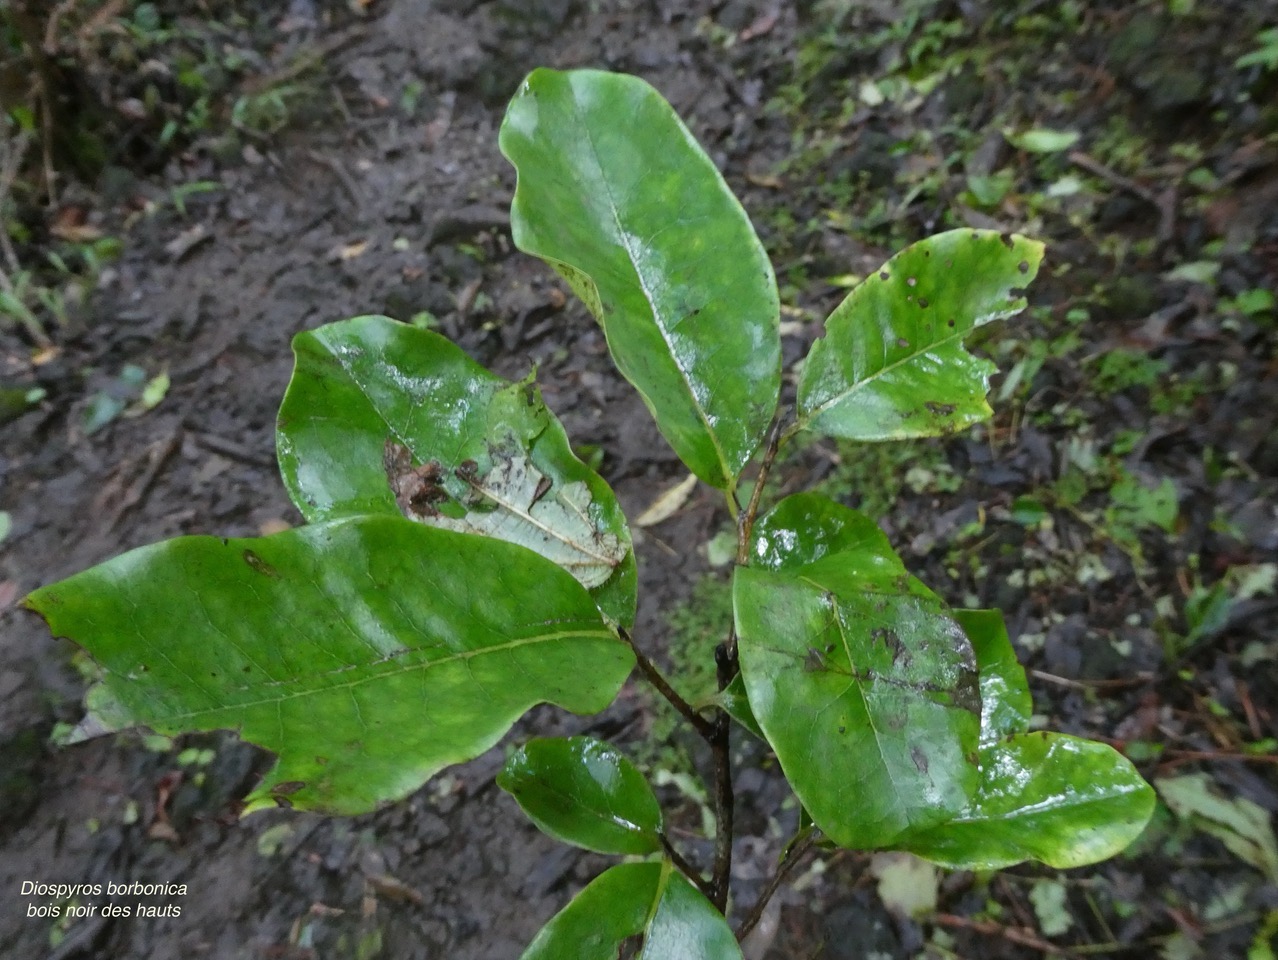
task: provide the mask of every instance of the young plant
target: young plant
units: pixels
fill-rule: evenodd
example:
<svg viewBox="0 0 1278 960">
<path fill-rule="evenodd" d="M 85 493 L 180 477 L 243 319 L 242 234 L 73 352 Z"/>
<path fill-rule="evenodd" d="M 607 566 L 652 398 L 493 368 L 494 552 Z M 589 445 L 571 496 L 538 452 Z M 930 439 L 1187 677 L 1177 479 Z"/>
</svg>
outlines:
<svg viewBox="0 0 1278 960">
<path fill-rule="evenodd" d="M 536 70 L 510 104 L 499 143 L 519 174 L 511 217 L 515 243 L 561 273 L 603 326 L 612 355 L 685 465 L 722 495 L 738 529 L 733 628 L 716 652 L 720 692 L 710 703 L 688 704 L 632 638 L 637 572 L 627 523 L 608 484 L 578 458 L 531 380 L 510 383 L 486 371 L 440 335 L 372 315 L 325 326 L 295 338 L 296 368 L 278 419 L 278 454 L 285 485 L 308 525 L 263 538 L 184 537 L 136 550 L 30 595 L 25 603 L 89 652 L 101 667 L 79 738 L 141 724 L 165 734 L 231 728 L 278 758 L 244 810 L 280 805 L 353 815 L 405 797 L 444 767 L 478 757 L 537 702 L 587 714 L 607 708 L 635 666 L 713 748 L 716 824 L 713 863 L 693 864 L 673 844 L 652 788 L 619 750 L 588 737 L 531 740 L 516 751 L 497 780 L 543 831 L 584 848 L 631 859 L 605 871 L 542 929 L 525 958 L 734 958 L 762 903 L 733 931 L 727 922 L 733 834 L 731 735 L 734 725 L 769 744 L 801 805 L 798 834 L 778 866 L 778 879 L 811 847 L 908 851 L 949 868 L 995 869 L 1029 859 L 1067 868 L 1113 856 L 1142 830 L 1154 795 L 1127 761 L 1105 744 L 1030 729 L 1028 685 L 997 611 L 953 610 L 910 574 L 874 521 L 817 493 L 796 493 L 764 508 L 761 495 L 779 447 L 805 433 L 872 441 L 945 434 L 985 419 L 990 362 L 967 353 L 961 341 L 976 326 L 1020 312 L 1043 251 L 1036 241 L 987 231 L 955 230 L 914 244 L 874 272 L 835 310 L 799 372 L 793 409 L 782 410 L 778 296 L 772 268 L 742 207 L 669 105 L 639 78 L 589 71 Z M 742 477 L 753 463 L 751 494 L 743 498 Z"/>
</svg>

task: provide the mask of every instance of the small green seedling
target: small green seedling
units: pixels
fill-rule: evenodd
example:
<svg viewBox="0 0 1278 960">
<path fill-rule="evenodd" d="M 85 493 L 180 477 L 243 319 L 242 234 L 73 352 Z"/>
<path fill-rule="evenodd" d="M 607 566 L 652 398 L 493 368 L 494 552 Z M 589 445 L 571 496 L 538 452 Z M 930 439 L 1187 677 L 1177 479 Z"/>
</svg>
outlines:
<svg viewBox="0 0 1278 960">
<path fill-rule="evenodd" d="M 511 218 L 516 245 L 550 263 L 602 324 L 612 355 L 687 468 L 722 495 L 736 526 L 733 628 L 716 653 L 720 692 L 708 703 L 687 703 L 633 638 L 637 568 L 627 522 L 607 482 L 578 458 L 532 381 L 503 381 L 435 332 L 371 315 L 328 325 L 295 338 L 296 368 L 278 419 L 278 455 L 286 488 L 308 525 L 262 538 L 184 537 L 136 550 L 30 595 L 25 603 L 90 652 L 102 669 L 78 737 L 140 725 L 165 735 L 226 728 L 276 753 L 277 763 L 247 800 L 246 811 L 278 806 L 355 815 L 408 796 L 438 771 L 486 752 L 533 705 L 547 701 L 579 714 L 606 709 L 636 667 L 711 746 L 714 758 L 714 861 L 692 863 L 671 838 L 652 787 L 620 751 L 593 738 L 536 739 L 517 749 L 497 779 L 542 830 L 571 844 L 628 859 L 604 872 L 543 928 L 524 958 L 734 958 L 764 904 L 745 905 L 736 931 L 727 922 L 732 846 L 732 730 L 764 740 L 801 804 L 798 832 L 777 868 L 783 874 L 810 848 L 907 851 L 950 868 L 995 869 L 1032 859 L 1060 868 L 1092 863 L 1124 849 L 1150 817 L 1154 794 L 1128 762 L 1107 745 L 1030 728 L 1031 698 L 999 612 L 952 609 L 911 574 L 873 520 L 820 494 L 798 493 L 764 506 L 761 493 L 779 447 L 812 433 L 868 442 L 946 434 L 985 419 L 991 364 L 962 347 L 972 328 L 1020 312 L 1043 253 L 1039 242 L 989 231 L 955 230 L 913 244 L 865 279 L 830 316 L 798 375 L 794 403 L 782 410 L 778 295 L 773 270 L 743 208 L 668 103 L 641 79 L 601 72 L 536 70 L 510 103 L 499 144 L 519 173 Z"/>
</svg>

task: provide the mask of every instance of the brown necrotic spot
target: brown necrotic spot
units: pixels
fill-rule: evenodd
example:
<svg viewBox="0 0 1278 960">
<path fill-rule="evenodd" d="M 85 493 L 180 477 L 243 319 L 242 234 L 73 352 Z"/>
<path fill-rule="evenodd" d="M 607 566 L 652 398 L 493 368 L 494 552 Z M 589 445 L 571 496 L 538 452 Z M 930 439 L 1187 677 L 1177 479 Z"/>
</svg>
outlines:
<svg viewBox="0 0 1278 960">
<path fill-rule="evenodd" d="M 277 570 L 270 564 L 265 561 L 251 549 L 245 549 L 242 556 L 246 563 L 257 572 L 273 579 L 279 579 L 280 576 Z"/>
<path fill-rule="evenodd" d="M 927 756 L 918 746 L 911 747 L 911 758 L 914 764 L 920 773 L 926 774 L 929 766 Z"/>
</svg>

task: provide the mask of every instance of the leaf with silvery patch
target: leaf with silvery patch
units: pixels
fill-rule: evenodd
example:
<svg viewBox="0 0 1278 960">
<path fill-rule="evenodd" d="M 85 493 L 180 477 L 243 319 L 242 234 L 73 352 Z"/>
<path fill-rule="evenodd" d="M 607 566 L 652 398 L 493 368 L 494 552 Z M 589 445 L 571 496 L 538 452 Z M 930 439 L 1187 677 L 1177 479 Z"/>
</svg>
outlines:
<svg viewBox="0 0 1278 960">
<path fill-rule="evenodd" d="M 634 624 L 636 567 L 625 517 L 606 481 L 576 456 L 560 423 L 545 405 L 531 378 L 512 383 L 484 369 L 442 336 L 381 317 L 368 316 L 328 325 L 295 337 L 296 368 L 280 412 L 278 441 L 282 474 L 293 502 L 310 523 L 345 517 L 388 514 L 422 521 L 439 513 L 460 521 L 470 508 L 496 510 L 465 478 L 486 476 L 501 458 L 522 457 L 539 474 L 527 504 L 566 497 L 559 505 L 580 517 L 566 528 L 568 539 L 586 547 L 586 555 L 551 536 L 552 560 L 568 559 L 607 618 L 625 627 Z M 515 542 L 529 541 L 536 529 L 525 525 Z"/>
<path fill-rule="evenodd" d="M 413 467 L 408 449 L 388 439 L 386 443 L 388 479 L 405 516 L 435 527 L 496 538 L 527 547 L 569 571 L 587 589 L 603 584 L 627 555 L 627 548 L 620 538 L 605 529 L 593 510 L 589 487 L 579 480 L 557 487 L 522 454 L 493 451 L 493 466 L 482 478 L 474 461 L 465 461 L 454 473 L 470 490 L 462 502 L 466 515 L 457 518 L 440 512 L 435 505 L 448 498 L 441 485 L 442 476 L 437 462 Z"/>
</svg>

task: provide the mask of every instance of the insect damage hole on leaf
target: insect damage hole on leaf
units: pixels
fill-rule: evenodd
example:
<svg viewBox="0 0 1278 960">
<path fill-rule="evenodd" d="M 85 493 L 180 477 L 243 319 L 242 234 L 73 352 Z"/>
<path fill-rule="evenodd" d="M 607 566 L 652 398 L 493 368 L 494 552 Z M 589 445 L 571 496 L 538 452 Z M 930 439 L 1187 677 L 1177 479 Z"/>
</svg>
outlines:
<svg viewBox="0 0 1278 960">
<path fill-rule="evenodd" d="M 627 554 L 627 546 L 618 536 L 606 530 L 586 484 L 578 480 L 558 487 L 521 453 L 491 449 L 492 466 L 482 478 L 475 461 L 464 461 L 453 473 L 466 489 L 457 502 L 467 512 L 462 516 L 451 516 L 441 512 L 438 505 L 450 500 L 438 462 L 413 467 L 408 449 L 388 438 L 385 458 L 388 479 L 400 508 L 408 518 L 439 528 L 492 537 L 527 547 L 569 571 L 587 590 L 605 583 Z"/>
</svg>

